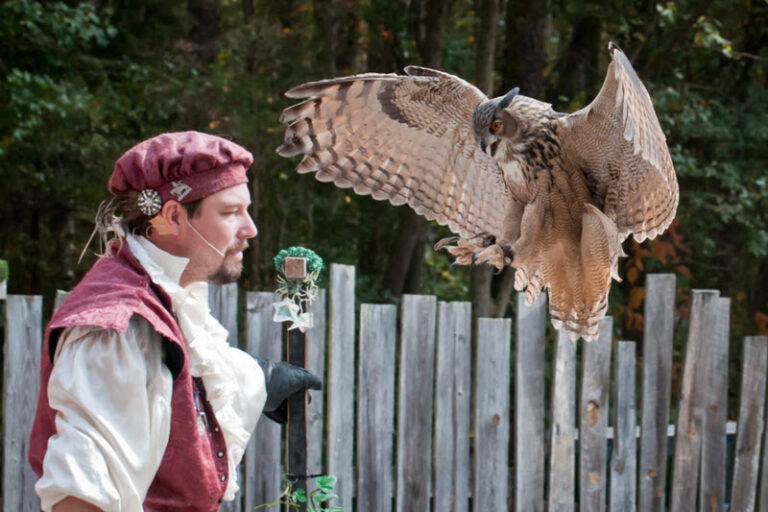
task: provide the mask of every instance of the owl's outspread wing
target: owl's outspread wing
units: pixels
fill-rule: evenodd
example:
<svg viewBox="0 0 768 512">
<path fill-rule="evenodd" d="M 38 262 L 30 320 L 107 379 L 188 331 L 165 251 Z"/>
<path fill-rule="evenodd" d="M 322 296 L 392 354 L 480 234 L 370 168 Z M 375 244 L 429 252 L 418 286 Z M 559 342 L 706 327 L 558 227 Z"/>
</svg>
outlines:
<svg viewBox="0 0 768 512">
<path fill-rule="evenodd" d="M 301 173 L 314 172 L 319 181 L 331 181 L 341 188 L 352 188 L 354 192 L 398 205 L 407 203 L 417 213 L 448 227 L 466 240 L 485 235 L 499 236 L 503 230 L 504 213 L 512 198 L 503 183 L 498 163 L 479 149 L 472 132 L 472 115 L 475 108 L 486 97 L 477 88 L 454 76 L 437 71 L 412 66 L 406 68 L 407 76 L 391 74 L 365 74 L 304 84 L 287 91 L 287 97 L 308 99 L 284 110 L 281 120 L 288 124 L 284 142 L 277 150 L 281 156 L 305 155 L 296 170 Z"/>
<path fill-rule="evenodd" d="M 304 153 L 298 172 L 316 172 L 316 177 L 396 205 L 406 203 L 424 217 L 447 226 L 462 238 L 450 251 L 461 265 L 477 261 L 516 267 L 515 288 L 526 291 L 526 301 L 534 301 L 541 289 L 548 287 L 552 325 L 564 328 L 572 339 L 592 340 L 598 336 L 599 322 L 606 314 L 611 278 L 618 278 L 618 257 L 624 255 L 620 244 L 631 234 L 639 241 L 655 237 L 668 227 L 675 215 L 679 190 L 665 139 L 648 94 L 625 55 L 611 43 L 611 63 L 602 90 L 589 106 L 572 114 L 555 113 L 548 104 L 518 94 L 516 88 L 500 98 L 489 99 L 467 82 L 439 71 L 407 67 L 408 77 L 391 74 L 368 74 L 304 84 L 287 92 L 288 96 L 308 99 L 285 110 L 281 119 L 289 125 L 278 152 L 285 157 Z"/>
<path fill-rule="evenodd" d="M 594 203 L 615 223 L 622 241 L 631 233 L 638 242 L 655 237 L 666 229 L 674 218 L 679 198 L 678 184 L 666 141 L 648 93 L 624 53 L 611 42 L 609 49 L 612 58 L 602 90 L 590 105 L 561 119 L 563 128 L 560 132 L 561 144 L 566 152 L 579 163 L 586 176 Z"/>
</svg>

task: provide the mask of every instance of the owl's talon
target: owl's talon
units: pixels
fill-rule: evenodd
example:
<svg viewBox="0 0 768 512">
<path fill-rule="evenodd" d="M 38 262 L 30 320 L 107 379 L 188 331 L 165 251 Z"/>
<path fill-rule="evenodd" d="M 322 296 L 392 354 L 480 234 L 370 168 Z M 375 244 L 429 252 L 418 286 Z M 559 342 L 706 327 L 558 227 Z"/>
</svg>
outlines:
<svg viewBox="0 0 768 512">
<path fill-rule="evenodd" d="M 440 240 L 433 245 L 433 250 L 437 251 L 441 249 L 446 248 L 447 249 L 449 245 L 455 243 L 461 239 L 457 236 L 450 236 L 452 237 L 447 237 Z"/>
</svg>

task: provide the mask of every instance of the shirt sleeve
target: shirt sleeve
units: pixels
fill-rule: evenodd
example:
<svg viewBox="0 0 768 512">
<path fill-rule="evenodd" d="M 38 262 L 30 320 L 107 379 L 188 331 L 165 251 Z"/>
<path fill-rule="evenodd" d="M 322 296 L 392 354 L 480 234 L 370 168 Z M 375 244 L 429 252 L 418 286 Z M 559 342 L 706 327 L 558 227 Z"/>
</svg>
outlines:
<svg viewBox="0 0 768 512">
<path fill-rule="evenodd" d="M 242 428 L 250 434 L 252 434 L 261 415 L 267 396 L 264 374 L 261 367 L 255 359 L 247 353 L 235 347 L 229 347 L 224 356 L 229 364 L 240 390 L 235 396 L 232 404 L 237 415 L 240 419 Z M 245 445 L 238 447 L 242 450 L 246 449 Z M 240 461 L 236 459 L 235 464 Z"/>
<path fill-rule="evenodd" d="M 165 364 L 161 338 L 146 320 L 134 315 L 125 333 L 91 327 L 76 327 L 65 330 L 60 338 L 48 387 L 49 404 L 56 412 L 56 433 L 49 440 L 43 463 L 43 473 L 35 488 L 41 500 L 42 509 L 46 512 L 67 496 L 77 497 L 107 511 L 141 511 L 143 501 L 162 460 L 170 433 L 172 376 Z"/>
</svg>

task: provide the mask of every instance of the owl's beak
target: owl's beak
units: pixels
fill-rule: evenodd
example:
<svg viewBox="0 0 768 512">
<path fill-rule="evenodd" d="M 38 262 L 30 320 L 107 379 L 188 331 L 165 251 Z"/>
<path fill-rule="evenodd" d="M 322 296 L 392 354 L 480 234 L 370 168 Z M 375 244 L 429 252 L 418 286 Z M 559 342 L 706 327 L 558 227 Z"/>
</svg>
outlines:
<svg viewBox="0 0 768 512">
<path fill-rule="evenodd" d="M 483 153 L 486 153 L 487 144 L 486 143 L 484 140 L 481 140 L 480 143 L 481 151 L 482 149 Z"/>
</svg>

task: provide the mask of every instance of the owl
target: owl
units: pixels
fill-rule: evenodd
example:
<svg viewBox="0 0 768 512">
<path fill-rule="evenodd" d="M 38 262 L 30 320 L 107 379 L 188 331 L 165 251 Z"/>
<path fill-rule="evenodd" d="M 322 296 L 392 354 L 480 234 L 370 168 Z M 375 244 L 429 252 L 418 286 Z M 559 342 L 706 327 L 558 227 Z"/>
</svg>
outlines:
<svg viewBox="0 0 768 512">
<path fill-rule="evenodd" d="M 304 155 L 297 167 L 299 173 L 315 172 L 316 179 L 397 205 L 408 204 L 416 213 L 447 227 L 457 236 L 439 241 L 434 248 L 445 248 L 459 264 L 490 264 L 499 269 L 509 265 L 515 268 L 515 289 L 525 292 L 526 303 L 533 303 L 544 288 L 548 289 L 551 320 L 555 329 L 564 329 L 571 339 L 594 340 L 607 309 L 611 279 L 619 280 L 618 258 L 625 255 L 621 244 L 631 234 L 638 243 L 663 233 L 675 216 L 679 195 L 677 179 L 666 142 L 649 95 L 624 53 L 613 43 L 608 44 L 611 61 L 601 91 L 587 107 L 569 114 L 554 111 L 551 105 L 523 95 L 516 89 L 491 100 L 469 82 L 440 71 L 412 66 L 405 68 L 406 75 L 370 73 L 303 84 L 288 91 L 286 96 L 304 100 L 284 110 L 280 119 L 287 124 L 284 141 L 276 151 L 283 156 Z"/>
</svg>

